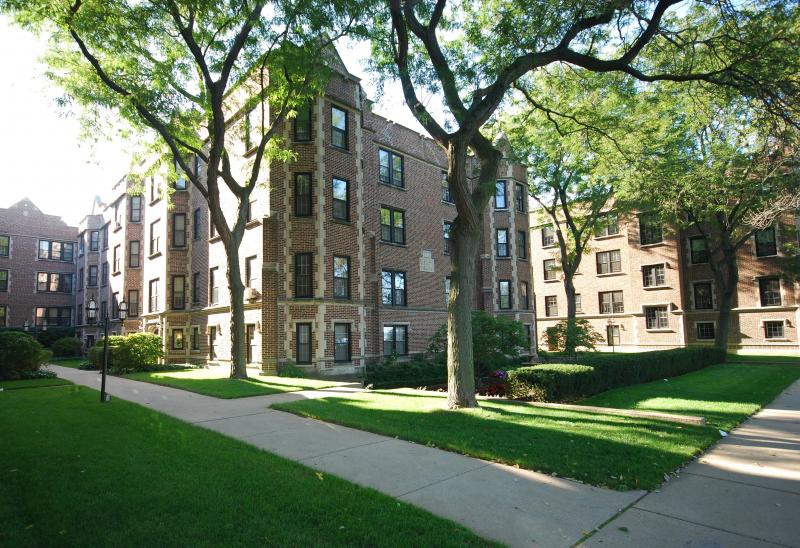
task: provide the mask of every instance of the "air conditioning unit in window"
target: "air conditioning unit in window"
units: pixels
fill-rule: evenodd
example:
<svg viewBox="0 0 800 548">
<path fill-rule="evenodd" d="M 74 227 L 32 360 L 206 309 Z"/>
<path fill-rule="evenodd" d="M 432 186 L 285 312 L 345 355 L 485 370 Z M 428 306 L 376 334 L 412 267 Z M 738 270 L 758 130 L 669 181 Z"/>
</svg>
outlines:
<svg viewBox="0 0 800 548">
<path fill-rule="evenodd" d="M 257 289 L 249 287 L 245 289 L 245 299 L 250 300 L 256 300 L 260 298 L 260 293 Z"/>
</svg>

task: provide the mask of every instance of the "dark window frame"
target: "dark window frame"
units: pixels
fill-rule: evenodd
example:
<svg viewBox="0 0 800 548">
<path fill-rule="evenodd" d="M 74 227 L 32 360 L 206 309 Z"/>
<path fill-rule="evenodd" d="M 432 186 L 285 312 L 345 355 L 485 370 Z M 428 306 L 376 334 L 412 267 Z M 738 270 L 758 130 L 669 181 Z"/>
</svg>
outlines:
<svg viewBox="0 0 800 548">
<path fill-rule="evenodd" d="M 129 289 L 127 293 L 128 317 L 137 317 L 139 314 L 139 289 Z M 135 298 L 131 297 L 135 294 Z"/>
<path fill-rule="evenodd" d="M 172 218 L 172 246 L 175 248 L 185 248 L 187 244 L 186 231 L 186 223 L 187 217 L 185 213 L 173 213 Z M 178 225 L 178 219 L 182 219 L 183 226 L 180 230 L 177 225 Z"/>
<path fill-rule="evenodd" d="M 298 365 L 308 365 L 312 363 L 313 359 L 313 332 L 312 323 L 308 322 L 302 322 L 295 325 L 295 360 Z M 301 331 L 305 331 L 307 330 L 308 341 L 301 343 Z M 307 360 L 304 355 L 307 351 Z M 303 349 L 301 351 L 301 344 Z"/>
<path fill-rule="evenodd" d="M 498 281 L 498 309 L 503 310 L 511 310 L 513 307 L 512 284 L 510 279 L 502 279 Z M 506 302 L 504 303 L 503 287 L 507 287 L 506 298 Z"/>
<path fill-rule="evenodd" d="M 640 246 L 652 245 L 664 242 L 663 224 L 653 222 L 653 216 L 651 215 L 644 214 L 639 216 Z"/>
<path fill-rule="evenodd" d="M 599 313 L 604 315 L 611 314 L 619 314 L 624 313 L 624 292 L 621 290 L 612 290 L 610 291 L 603 291 L 598 293 L 599 307 Z M 603 298 L 606 294 L 610 297 L 607 303 L 603 303 Z M 616 296 L 620 296 L 620 300 L 616 300 Z M 607 308 L 603 307 L 607 304 Z"/>
<path fill-rule="evenodd" d="M 294 256 L 293 294 L 295 299 L 309 299 L 314 297 L 314 266 L 313 253 L 305 252 L 303 253 L 296 253 Z M 301 273 L 301 269 L 308 269 L 308 273 Z M 302 264 L 307 261 L 307 264 Z"/>
<path fill-rule="evenodd" d="M 763 257 L 770 257 L 778 255 L 777 240 L 777 234 L 774 227 L 769 227 L 761 230 L 756 230 L 753 235 L 755 242 L 755 249 L 756 257 L 762 258 Z M 760 242 L 759 237 L 760 234 L 771 234 L 771 241 Z"/>
<path fill-rule="evenodd" d="M 334 176 L 331 180 L 332 215 L 333 219 L 349 222 L 350 220 L 350 184 L 348 180 Z M 345 188 L 345 199 L 337 198 L 335 191 L 337 181 L 343 183 Z M 344 214 L 341 213 L 341 209 L 344 209 Z M 337 212 L 337 204 L 340 211 Z"/>
<path fill-rule="evenodd" d="M 644 265 L 642 267 L 642 277 L 643 287 L 648 288 L 662 287 L 666 285 L 666 266 L 663 262 L 658 264 Z"/>
<path fill-rule="evenodd" d="M 294 217 L 309 217 L 313 215 L 313 177 L 311 172 L 295 172 L 294 177 L 293 195 L 294 201 Z M 299 188 L 301 177 L 307 177 L 308 187 L 307 192 L 300 192 Z"/>
<path fill-rule="evenodd" d="M 545 309 L 545 317 L 558 317 L 558 300 L 556 295 L 549 295 L 544 297 Z"/>
<path fill-rule="evenodd" d="M 497 180 L 495 184 L 494 203 L 494 210 L 508 210 L 508 186 L 506 180 Z M 501 207 L 498 202 L 500 185 L 502 185 L 502 198 L 503 204 Z"/>
<path fill-rule="evenodd" d="M 644 308 L 645 324 L 646 330 L 656 330 L 669 329 L 669 307 L 665 305 L 656 305 L 654 306 L 645 306 Z"/>
<path fill-rule="evenodd" d="M 692 283 L 692 289 L 693 305 L 695 310 L 713 310 L 714 306 L 713 291 L 713 283 L 709 281 L 698 281 Z M 708 295 L 707 306 L 699 306 L 699 303 L 704 304 L 707 302 L 698 298 L 698 288 L 708 286 Z"/>
<path fill-rule="evenodd" d="M 349 111 L 336 105 L 331 105 L 331 146 L 341 150 L 349 150 Z M 346 126 L 342 129 L 334 125 L 333 118 L 334 109 L 344 114 L 344 124 Z M 336 136 L 340 136 L 341 144 L 337 144 L 337 140 Z"/>
<path fill-rule="evenodd" d="M 614 250 L 600 251 L 596 253 L 596 264 L 597 274 L 613 274 L 622 272 L 621 263 L 621 250 L 616 249 Z M 614 255 L 616 253 L 617 260 L 614 260 Z"/>
<path fill-rule="evenodd" d="M 381 274 L 381 304 L 385 306 L 408 306 L 407 289 L 407 284 L 408 280 L 406 271 L 387 269 L 382 269 Z M 384 283 L 386 280 L 386 275 L 389 275 L 390 287 L 386 288 Z M 386 299 L 386 292 L 388 290 L 391 298 L 388 302 Z M 398 279 L 402 279 L 402 288 L 399 288 Z"/>
<path fill-rule="evenodd" d="M 716 333 L 716 327 L 713 321 L 701 321 L 695 323 L 695 338 L 698 340 L 714 340 Z M 710 335 L 707 330 L 701 330 L 701 326 L 705 328 L 709 325 L 711 328 Z"/>
<path fill-rule="evenodd" d="M 350 300 L 351 298 L 350 269 L 351 261 L 349 256 L 333 255 L 332 260 L 333 286 L 333 299 Z M 346 269 L 346 276 L 336 276 L 337 272 L 336 265 L 337 259 L 345 261 Z M 339 289 L 341 289 L 342 283 L 344 286 L 344 295 L 339 290 L 337 293 L 337 281 L 339 281 Z"/>
<path fill-rule="evenodd" d="M 405 356 L 409 354 L 408 334 L 408 325 L 404 324 L 385 324 L 382 328 L 382 351 L 384 356 L 389 356 L 393 354 L 401 356 Z M 398 351 L 398 339 L 397 335 L 398 331 L 404 332 L 402 342 L 403 347 L 401 351 Z M 391 332 L 391 338 L 387 340 L 386 334 Z M 387 342 L 389 345 L 389 352 L 387 352 Z"/>
<path fill-rule="evenodd" d="M 399 188 L 405 188 L 405 173 L 404 156 L 391 150 L 383 148 L 379 148 L 379 165 L 379 182 L 382 184 Z M 400 174 L 399 181 L 397 180 L 395 172 L 395 159 L 399 158 L 400 162 Z M 389 164 L 385 167 L 382 162 L 383 154 L 385 154 Z M 384 166 L 388 171 L 388 177 L 384 178 L 383 173 Z"/>
<path fill-rule="evenodd" d="M 781 281 L 779 276 L 767 276 L 758 279 L 759 287 L 759 302 L 761 307 L 777 307 L 782 306 Z M 768 287 L 773 283 L 777 285 L 777 289 Z"/>
<path fill-rule="evenodd" d="M 516 183 L 515 190 L 515 201 L 516 211 L 519 213 L 525 213 L 525 203 L 524 199 L 525 194 L 524 187 L 521 183 Z"/>
<path fill-rule="evenodd" d="M 186 275 L 173 275 L 171 279 L 172 305 L 172 310 L 182 310 L 186 308 Z M 179 292 L 176 283 L 176 282 L 180 280 L 181 287 Z M 180 297 L 180 300 L 177 298 Z"/>
<path fill-rule="evenodd" d="M 308 102 L 303 105 L 298 106 L 296 110 L 296 114 L 293 120 L 293 140 L 296 142 L 310 142 L 312 139 L 312 106 L 310 102 Z M 306 126 L 305 129 L 305 133 L 298 131 L 302 124 Z M 301 116 L 301 112 L 307 112 L 307 119 Z"/>
<path fill-rule="evenodd" d="M 352 325 L 349 323 L 334 323 L 334 363 L 346 363 L 352 361 Z M 338 329 L 343 327 L 345 328 L 347 339 L 345 343 L 342 343 L 337 340 Z M 346 356 L 344 359 L 339 357 L 339 350 L 342 344 L 345 344 Z"/>
<path fill-rule="evenodd" d="M 509 235 L 509 228 L 496 228 L 495 231 L 496 256 L 499 258 L 506 258 L 511 257 L 512 253 L 511 249 L 511 245 Z M 505 242 L 503 243 L 500 242 L 500 236 L 501 232 L 505 234 Z"/>
<path fill-rule="evenodd" d="M 556 259 L 550 258 L 552 259 L 543 259 L 543 277 L 544 281 L 552 281 L 557 279 L 557 267 L 558 267 Z M 553 268 L 549 268 L 547 267 L 552 264 Z"/>
<path fill-rule="evenodd" d="M 689 237 L 689 251 L 691 264 L 705 264 L 709 262 L 709 253 L 707 240 L 702 236 Z M 695 250 L 693 243 L 698 241 L 703 243 L 703 250 Z"/>
<path fill-rule="evenodd" d="M 381 241 L 401 245 L 406 245 L 406 211 L 388 206 L 382 205 L 379 212 L 379 222 L 381 227 L 381 231 L 380 235 Z M 384 223 L 383 214 L 384 210 L 388 211 L 389 217 L 389 225 Z M 402 226 L 396 227 L 396 216 L 402 220 Z M 389 239 L 385 238 L 388 233 Z"/>
<path fill-rule="evenodd" d="M 519 259 L 527 259 L 527 233 L 523 230 L 517 230 L 517 253 Z"/>
</svg>

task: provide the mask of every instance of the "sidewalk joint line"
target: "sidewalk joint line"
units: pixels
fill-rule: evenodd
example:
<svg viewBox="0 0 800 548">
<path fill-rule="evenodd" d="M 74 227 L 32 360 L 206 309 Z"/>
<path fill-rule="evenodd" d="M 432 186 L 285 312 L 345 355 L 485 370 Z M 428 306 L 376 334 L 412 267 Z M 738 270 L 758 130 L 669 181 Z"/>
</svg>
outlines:
<svg viewBox="0 0 800 548">
<path fill-rule="evenodd" d="M 395 495 L 398 499 L 402 498 L 419 491 L 450 480 L 472 472 L 480 470 L 492 465 L 493 463 L 487 462 L 480 466 L 467 470 L 461 472 L 448 477 L 443 478 L 426 485 L 401 494 Z M 470 458 L 474 459 L 474 457 L 466 457 Z"/>
<path fill-rule="evenodd" d="M 303 462 L 308 460 L 327 456 L 363 447 L 385 443 L 395 438 L 389 438 L 376 441 L 360 444 L 345 448 L 307 457 L 298 460 L 298 462 Z"/>
<path fill-rule="evenodd" d="M 746 486 L 758 488 L 773 491 L 794 495 L 800 497 L 800 492 L 765 486 L 732 479 L 720 478 L 704 474 L 700 474 L 695 472 L 684 472 L 684 474 L 696 476 L 714 480 L 728 482 Z"/>
</svg>

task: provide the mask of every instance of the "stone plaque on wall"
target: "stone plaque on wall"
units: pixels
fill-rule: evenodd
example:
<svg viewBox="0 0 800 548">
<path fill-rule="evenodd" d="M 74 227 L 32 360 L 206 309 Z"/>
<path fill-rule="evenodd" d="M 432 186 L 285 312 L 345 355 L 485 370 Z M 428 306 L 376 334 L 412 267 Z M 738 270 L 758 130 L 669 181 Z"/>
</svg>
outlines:
<svg viewBox="0 0 800 548">
<path fill-rule="evenodd" d="M 429 272 L 431 273 L 435 271 L 435 262 L 432 256 L 432 252 L 424 249 L 421 253 L 420 262 L 420 272 Z"/>
</svg>

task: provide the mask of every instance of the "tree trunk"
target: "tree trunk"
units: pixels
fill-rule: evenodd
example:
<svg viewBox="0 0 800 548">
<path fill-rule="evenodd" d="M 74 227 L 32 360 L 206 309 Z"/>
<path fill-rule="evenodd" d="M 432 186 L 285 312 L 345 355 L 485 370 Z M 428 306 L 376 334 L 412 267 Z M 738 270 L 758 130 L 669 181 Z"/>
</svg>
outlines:
<svg viewBox="0 0 800 548">
<path fill-rule="evenodd" d="M 448 350 L 447 358 L 448 380 L 448 408 L 453 409 L 476 406 L 473 352 L 472 317 L 472 305 L 475 292 L 475 263 L 480 241 L 481 231 L 465 229 L 460 230 L 457 226 L 452 243 L 451 265 L 451 289 L 448 310 L 447 340 Z"/>
<path fill-rule="evenodd" d="M 728 348 L 732 318 L 732 310 L 737 291 L 739 276 L 735 250 L 723 250 L 723 257 L 715 269 L 715 283 L 719 290 L 718 311 L 719 309 L 718 323 L 715 335 L 715 346 L 727 352 Z"/>
<path fill-rule="evenodd" d="M 566 295 L 567 307 L 567 329 L 565 335 L 565 352 L 570 355 L 575 353 L 574 333 L 574 329 L 576 317 L 576 310 L 574 278 L 574 274 L 568 269 L 563 269 L 564 281 L 564 287 Z"/>
<path fill-rule="evenodd" d="M 246 363 L 246 345 L 250 343 L 245 335 L 244 300 L 244 285 L 242 281 L 239 263 L 239 248 L 242 235 L 231 232 L 231 245 L 226 245 L 227 277 L 230 300 L 230 306 L 231 361 L 230 378 L 247 378 Z"/>
</svg>

